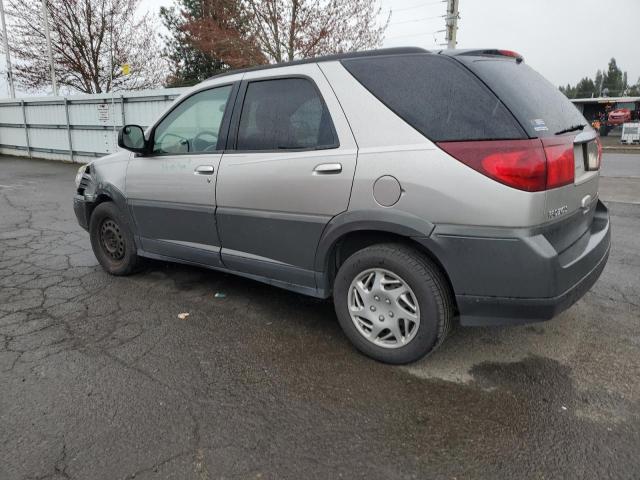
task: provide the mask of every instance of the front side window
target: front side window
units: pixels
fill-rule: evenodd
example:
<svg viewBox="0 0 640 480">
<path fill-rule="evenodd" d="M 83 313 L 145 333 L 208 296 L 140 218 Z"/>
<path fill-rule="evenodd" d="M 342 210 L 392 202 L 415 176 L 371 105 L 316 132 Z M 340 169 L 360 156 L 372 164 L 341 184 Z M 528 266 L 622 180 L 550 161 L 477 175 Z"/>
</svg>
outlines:
<svg viewBox="0 0 640 480">
<path fill-rule="evenodd" d="M 337 143 L 332 122 L 328 111 L 318 92 L 310 80 L 300 78 L 255 81 L 248 84 L 243 104 L 236 149 L 258 151 L 271 150 L 334 148 Z"/>
<path fill-rule="evenodd" d="M 225 86 L 196 93 L 184 101 L 168 114 L 156 128 L 154 134 L 153 154 L 162 154 L 203 153 L 218 150 L 218 137 L 225 109 L 233 86 Z"/>
</svg>

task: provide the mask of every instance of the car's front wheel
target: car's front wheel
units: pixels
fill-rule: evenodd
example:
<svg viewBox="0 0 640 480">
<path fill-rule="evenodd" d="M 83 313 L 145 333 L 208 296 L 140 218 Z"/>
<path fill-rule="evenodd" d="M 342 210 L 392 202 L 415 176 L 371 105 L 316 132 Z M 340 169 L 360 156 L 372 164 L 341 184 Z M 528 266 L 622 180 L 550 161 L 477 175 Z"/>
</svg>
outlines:
<svg viewBox="0 0 640 480">
<path fill-rule="evenodd" d="M 127 275 L 133 272 L 138 262 L 137 251 L 132 233 L 126 221 L 114 203 L 110 202 L 105 202 L 98 205 L 91 214 L 89 229 L 92 248 L 98 261 L 105 271 L 113 275 Z"/>
<path fill-rule="evenodd" d="M 399 244 L 381 244 L 368 247 L 353 254 L 341 265 L 334 283 L 334 302 L 337 315 L 342 328 L 355 347 L 365 354 L 379 361 L 395 364 L 402 364 L 415 361 L 432 351 L 444 340 L 451 326 L 454 313 L 452 295 L 442 272 L 428 258 L 412 248 Z"/>
</svg>

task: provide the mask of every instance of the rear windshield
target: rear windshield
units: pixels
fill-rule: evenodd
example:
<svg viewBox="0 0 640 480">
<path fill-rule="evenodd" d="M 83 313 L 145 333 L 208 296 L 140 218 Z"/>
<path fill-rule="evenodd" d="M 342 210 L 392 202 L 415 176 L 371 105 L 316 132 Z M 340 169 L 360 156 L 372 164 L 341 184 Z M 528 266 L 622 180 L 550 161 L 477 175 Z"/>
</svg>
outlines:
<svg viewBox="0 0 640 480">
<path fill-rule="evenodd" d="M 342 64 L 357 80 L 384 104 L 426 137 L 433 141 L 514 139 L 527 138 L 513 116 L 490 90 L 463 66 L 449 57 L 431 54 L 412 54 L 362 58 L 343 60 Z"/>
<path fill-rule="evenodd" d="M 503 59 L 499 58 L 471 57 L 458 56 L 457 58 L 465 64 L 485 82 L 498 96 L 516 117 L 530 137 L 541 137 L 553 135 L 558 132 L 575 126 L 588 124 L 584 117 L 570 101 L 552 84 L 541 75 L 524 63 L 517 63 L 513 58 Z"/>
</svg>

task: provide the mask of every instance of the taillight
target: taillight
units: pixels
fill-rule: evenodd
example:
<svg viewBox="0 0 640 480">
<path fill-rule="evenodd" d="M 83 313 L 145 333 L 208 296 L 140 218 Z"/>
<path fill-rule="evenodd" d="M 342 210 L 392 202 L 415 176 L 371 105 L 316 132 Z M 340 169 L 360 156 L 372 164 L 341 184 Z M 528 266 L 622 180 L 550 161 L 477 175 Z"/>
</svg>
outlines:
<svg viewBox="0 0 640 480">
<path fill-rule="evenodd" d="M 546 189 L 546 161 L 543 148 L 539 139 L 531 140 L 481 141 L 459 142 L 439 142 L 438 146 L 458 160 L 481 173 L 499 182 L 514 188 L 526 191 L 540 191 Z"/>
<path fill-rule="evenodd" d="M 531 192 L 540 191 L 559 187 L 573 182 L 575 173 L 573 146 L 573 136 L 546 139 L 455 142 L 439 142 L 438 146 L 458 160 L 477 171 L 497 181 L 513 188 Z"/>
<path fill-rule="evenodd" d="M 518 59 L 522 62 L 523 56 L 518 53 L 514 51 L 509 50 L 499 49 L 498 51 L 500 55 L 514 58 Z"/>
<path fill-rule="evenodd" d="M 602 158 L 603 152 L 603 146 L 599 135 L 596 137 L 597 151 L 597 164 L 595 168 L 595 170 L 599 170 L 601 165 Z"/>
<path fill-rule="evenodd" d="M 574 136 L 570 135 L 562 137 L 546 137 L 542 139 L 542 142 L 547 160 L 547 189 L 557 188 L 572 183 L 574 180 L 575 175 L 574 146 L 573 142 Z"/>
</svg>

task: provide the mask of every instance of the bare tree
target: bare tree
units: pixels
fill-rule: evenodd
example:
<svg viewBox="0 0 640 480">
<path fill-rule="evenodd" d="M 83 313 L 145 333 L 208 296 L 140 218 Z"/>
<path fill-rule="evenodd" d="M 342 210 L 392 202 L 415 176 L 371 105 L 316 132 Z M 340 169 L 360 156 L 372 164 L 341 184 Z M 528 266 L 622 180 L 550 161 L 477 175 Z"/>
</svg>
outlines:
<svg viewBox="0 0 640 480">
<path fill-rule="evenodd" d="M 148 14 L 135 16 L 140 0 L 47 0 L 47 6 L 50 22 L 52 46 L 57 81 L 59 85 L 85 93 L 101 93 L 113 90 L 150 88 L 161 85 L 166 75 L 165 63 L 159 55 L 160 50 L 153 20 Z M 39 90 L 48 85 L 50 81 L 43 18 L 39 0 L 9 0 L 7 12 L 9 17 L 11 51 L 16 59 L 16 81 L 27 90 Z M 121 67 L 127 63 L 131 66 L 130 75 L 125 75 Z"/>
<path fill-rule="evenodd" d="M 249 18 L 251 28 L 262 50 L 272 61 L 279 62 L 328 54 L 374 48 L 381 45 L 384 33 L 389 23 L 390 14 L 382 24 L 378 22 L 381 12 L 381 7 L 376 0 L 242 0 L 243 6 L 252 14 Z"/>
</svg>

